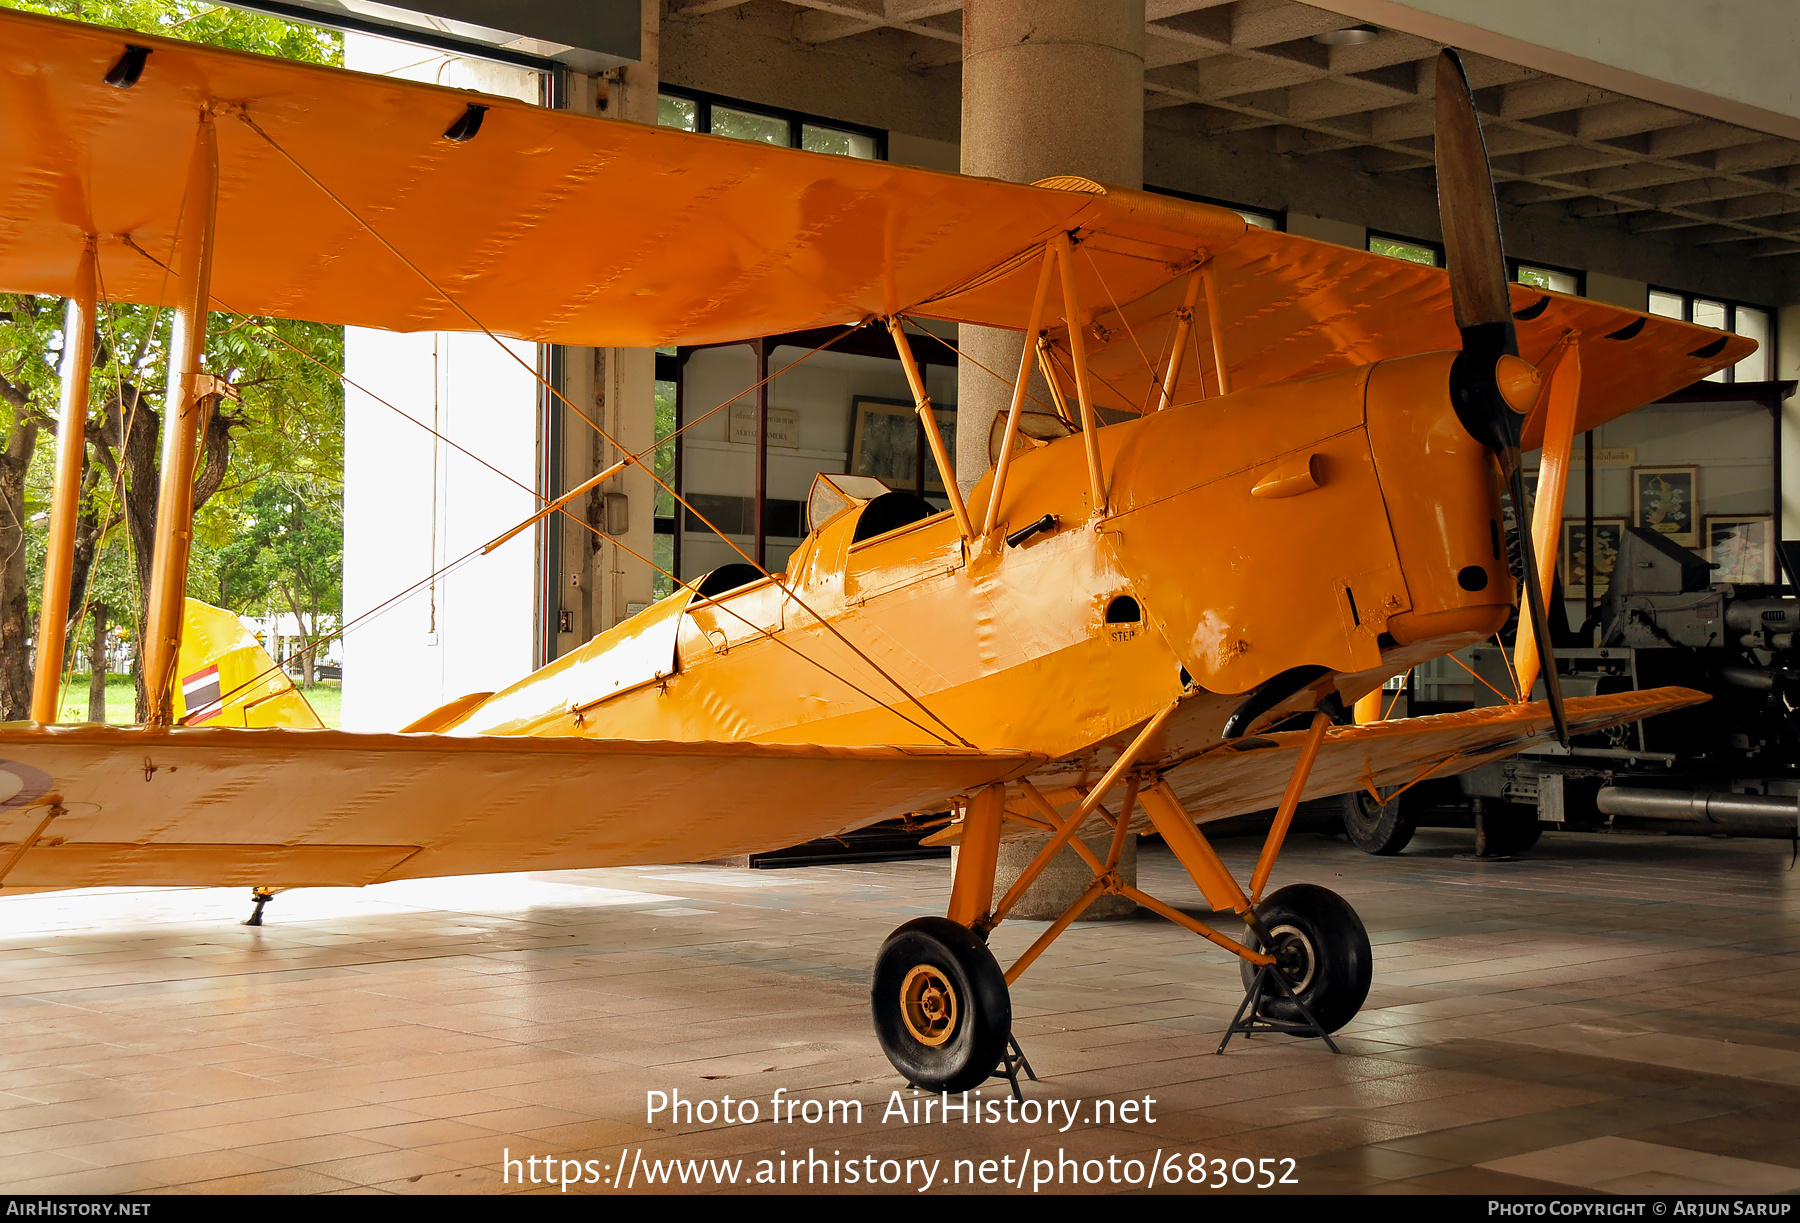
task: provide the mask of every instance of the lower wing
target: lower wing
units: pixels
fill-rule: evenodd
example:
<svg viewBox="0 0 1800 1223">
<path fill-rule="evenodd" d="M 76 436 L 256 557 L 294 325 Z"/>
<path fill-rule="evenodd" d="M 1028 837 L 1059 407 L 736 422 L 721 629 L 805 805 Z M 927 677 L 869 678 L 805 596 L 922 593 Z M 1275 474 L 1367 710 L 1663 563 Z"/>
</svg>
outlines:
<svg viewBox="0 0 1800 1223">
<path fill-rule="evenodd" d="M 1555 740 L 1546 702 L 1481 707 L 1459 712 L 1333 728 L 1328 731 L 1302 799 L 1319 798 L 1357 790 L 1409 785 L 1429 777 L 1447 777 Z M 1217 748 L 1174 767 L 1166 776 L 1184 805 L 1201 823 L 1271 808 L 1280 803 L 1306 732 L 1294 731 L 1249 738 Z M 1706 701 L 1707 694 L 1684 688 L 1667 688 L 1570 699 L 1565 702 L 1571 736 L 1588 734 Z"/>
<path fill-rule="evenodd" d="M 913 812 L 943 810 L 951 796 L 1027 773 L 1043 759 L 1025 753 L 906 747 L 829 748 L 816 746 L 371 734 L 289 729 L 57 727 L 0 723 L 0 888 L 29 889 L 124 885 L 362 885 L 391 879 L 486 872 L 694 861 L 783 847 Z"/>
<path fill-rule="evenodd" d="M 1546 703 L 1487 706 L 1459 712 L 1332 728 L 1327 732 L 1301 798 L 1319 798 L 1357 790 L 1405 786 L 1429 777 L 1448 777 L 1555 739 Z M 1291 731 L 1228 740 L 1161 770 L 1187 811 L 1200 823 L 1273 808 L 1281 801 L 1307 732 Z M 1588 734 L 1706 701 L 1707 694 L 1684 688 L 1666 688 L 1565 700 L 1571 735 Z M 1047 827 L 1021 795 L 1009 794 L 1003 840 L 1042 835 Z M 1078 787 L 1063 787 L 1045 793 L 1052 805 L 1067 809 L 1084 797 Z M 955 844 L 960 838 L 960 824 L 953 824 L 928 839 L 925 844 Z M 1141 811 L 1135 813 L 1134 825 L 1144 830 L 1148 825 Z M 1097 812 L 1089 821 L 1097 829 L 1101 817 Z"/>
</svg>

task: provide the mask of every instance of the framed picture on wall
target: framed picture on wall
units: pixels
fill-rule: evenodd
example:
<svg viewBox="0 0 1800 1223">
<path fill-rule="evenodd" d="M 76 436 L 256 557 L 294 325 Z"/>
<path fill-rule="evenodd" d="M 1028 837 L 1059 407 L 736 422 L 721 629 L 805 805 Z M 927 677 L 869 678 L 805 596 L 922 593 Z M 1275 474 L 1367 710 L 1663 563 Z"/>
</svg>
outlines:
<svg viewBox="0 0 1800 1223">
<path fill-rule="evenodd" d="M 879 478 L 891 489 L 942 494 L 945 490 L 927 445 L 913 404 L 858 396 L 853 403 L 849 474 Z M 934 405 L 934 413 L 949 456 L 954 460 L 956 443 L 954 406 Z M 920 457 L 923 455 L 924 489 L 919 488 Z"/>
<path fill-rule="evenodd" d="M 1704 520 L 1704 555 L 1717 566 L 1712 575 L 1713 582 L 1746 583 L 1771 583 L 1775 581 L 1775 554 L 1773 517 L 1769 515 L 1750 516 L 1707 516 Z"/>
<path fill-rule="evenodd" d="M 1535 507 L 1540 470 L 1528 468 L 1522 472 L 1529 507 Z M 1503 527 L 1510 537 L 1517 527 L 1517 521 L 1509 490 L 1502 503 Z M 1505 486 L 1510 490 L 1510 483 Z M 1533 508 L 1527 512 L 1535 512 Z"/>
<path fill-rule="evenodd" d="M 1633 525 L 1658 532 L 1676 544 L 1692 548 L 1700 545 L 1699 524 L 1696 515 L 1697 466 L 1674 467 L 1635 467 L 1631 469 L 1633 492 Z"/>
<path fill-rule="evenodd" d="M 1617 518 L 1596 518 L 1593 523 L 1594 541 L 1590 549 L 1585 519 L 1564 519 L 1560 559 L 1561 574 L 1566 600 L 1583 600 L 1587 598 L 1590 579 L 1593 584 L 1593 595 L 1597 598 L 1606 594 L 1618 555 L 1627 520 Z"/>
</svg>

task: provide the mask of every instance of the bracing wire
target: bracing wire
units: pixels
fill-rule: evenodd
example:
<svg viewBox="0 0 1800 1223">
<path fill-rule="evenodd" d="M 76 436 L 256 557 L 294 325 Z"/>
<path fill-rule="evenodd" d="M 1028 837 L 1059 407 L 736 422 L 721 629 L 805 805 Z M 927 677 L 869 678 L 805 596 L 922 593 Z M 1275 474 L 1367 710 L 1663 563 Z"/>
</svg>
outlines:
<svg viewBox="0 0 1800 1223">
<path fill-rule="evenodd" d="M 619 454 L 632 453 L 513 350 L 454 297 L 380 233 L 256 123 L 241 109 L 237 117 L 301 174 L 474 327 L 488 337 L 548 392 L 578 416 Z M 909 701 L 966 746 L 973 746 L 897 679 L 789 588 L 785 594 Z M 634 459 L 635 464 L 656 484 L 764 577 L 774 576 L 654 471 L 653 467 Z"/>
</svg>

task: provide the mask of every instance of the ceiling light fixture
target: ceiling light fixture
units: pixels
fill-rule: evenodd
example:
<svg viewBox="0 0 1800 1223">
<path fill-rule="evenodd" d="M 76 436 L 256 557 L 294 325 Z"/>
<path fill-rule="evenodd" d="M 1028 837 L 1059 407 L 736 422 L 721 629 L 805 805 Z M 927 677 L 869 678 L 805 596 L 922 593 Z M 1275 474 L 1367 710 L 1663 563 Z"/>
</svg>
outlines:
<svg viewBox="0 0 1800 1223">
<path fill-rule="evenodd" d="M 1325 32 L 1313 36 L 1313 41 L 1328 46 L 1338 46 L 1361 45 L 1375 41 L 1379 36 L 1379 29 L 1369 25 L 1359 25 Z"/>
</svg>

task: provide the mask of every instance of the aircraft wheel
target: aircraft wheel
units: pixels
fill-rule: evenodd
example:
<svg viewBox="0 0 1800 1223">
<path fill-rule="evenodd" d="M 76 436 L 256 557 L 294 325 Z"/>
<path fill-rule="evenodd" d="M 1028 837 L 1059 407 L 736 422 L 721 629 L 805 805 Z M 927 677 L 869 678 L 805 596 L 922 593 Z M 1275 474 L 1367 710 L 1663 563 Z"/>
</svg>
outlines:
<svg viewBox="0 0 1800 1223">
<path fill-rule="evenodd" d="M 883 1052 L 910 1084 L 931 1091 L 962 1091 L 979 1085 L 992 1075 L 1005 1051 L 1011 1030 L 1010 997 L 1004 975 L 985 943 L 968 928 L 942 917 L 925 917 L 901 925 L 885 940 L 876 960 L 871 996 L 874 1024 Z"/>
<path fill-rule="evenodd" d="M 1257 913 L 1274 940 L 1274 951 L 1285 981 L 1316 1022 L 1329 1033 L 1337 1031 L 1354 1017 L 1367 997 L 1372 979 L 1372 953 L 1366 930 L 1353 908 L 1337 894 L 1316 885 L 1294 884 L 1277 891 L 1258 906 Z M 1293 999 L 1277 994 L 1266 998 L 1261 1011 L 1269 1017 L 1300 1022 L 1304 1019 Z M 1246 990 L 1252 985 L 1258 966 L 1239 961 Z M 1260 942 L 1252 932 L 1247 944 L 1260 950 Z"/>
<path fill-rule="evenodd" d="M 1343 807 L 1343 823 L 1347 837 L 1360 849 L 1374 855 L 1394 855 L 1400 853 L 1412 839 L 1417 827 L 1415 800 L 1410 792 L 1387 798 L 1385 802 L 1378 803 L 1366 790 L 1360 789 L 1340 797 Z"/>
</svg>

